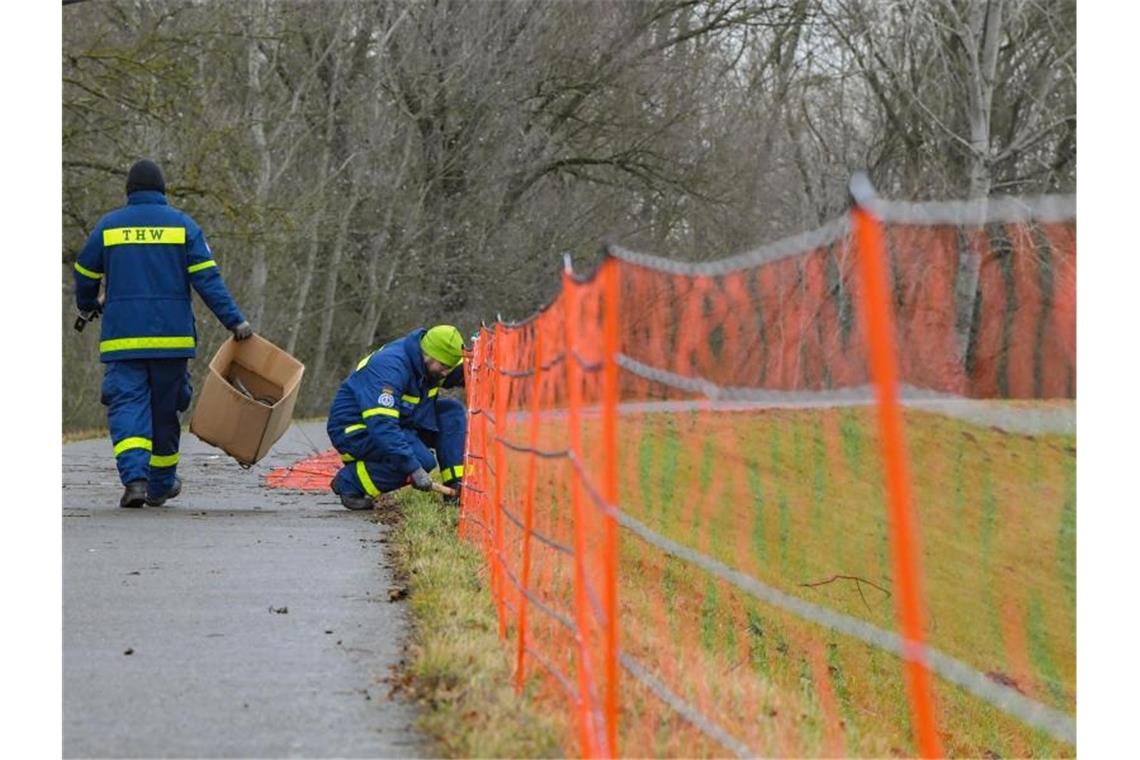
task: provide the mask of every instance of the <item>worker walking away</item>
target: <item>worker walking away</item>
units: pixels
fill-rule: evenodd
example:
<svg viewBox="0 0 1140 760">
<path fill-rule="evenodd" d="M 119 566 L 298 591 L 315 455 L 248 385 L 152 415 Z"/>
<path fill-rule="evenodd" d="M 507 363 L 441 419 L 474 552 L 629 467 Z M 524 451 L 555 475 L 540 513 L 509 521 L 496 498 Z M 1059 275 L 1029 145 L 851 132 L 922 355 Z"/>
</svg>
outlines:
<svg viewBox="0 0 1140 760">
<path fill-rule="evenodd" d="M 335 394 L 329 413 L 327 433 L 345 463 L 330 484 L 346 508 L 354 510 L 372 509 L 375 497 L 410 484 L 417 490 L 432 491 L 430 472 L 439 464 L 443 484 L 458 490 L 462 485 L 467 424 L 465 407 L 460 401 L 439 396 L 439 389 L 462 385 L 463 339 L 456 326 L 438 325 L 428 329 L 420 328 L 378 349 L 360 361 Z"/>
<path fill-rule="evenodd" d="M 159 506 L 180 493 L 182 485 L 176 473 L 179 459 L 180 423 L 178 414 L 189 407 L 192 391 L 187 361 L 196 353 L 196 331 L 190 292 L 191 285 L 237 341 L 251 337 L 252 329 L 227 290 L 200 226 L 186 213 L 168 204 L 163 172 L 152 160 L 139 160 L 129 170 L 126 187 L 127 204 L 101 217 L 80 252 L 74 268 L 76 307 L 88 320 L 102 315 L 100 358 L 105 367 L 100 401 L 107 406 L 108 423 L 119 475 L 125 489 L 119 507 Z"/>
</svg>

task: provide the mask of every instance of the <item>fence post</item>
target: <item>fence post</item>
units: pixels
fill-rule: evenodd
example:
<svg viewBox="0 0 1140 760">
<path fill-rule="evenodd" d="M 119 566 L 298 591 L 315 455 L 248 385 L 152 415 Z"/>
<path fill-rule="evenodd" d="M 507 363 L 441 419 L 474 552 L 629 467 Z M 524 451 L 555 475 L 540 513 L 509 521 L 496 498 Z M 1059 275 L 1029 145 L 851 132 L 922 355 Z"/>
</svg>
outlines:
<svg viewBox="0 0 1140 760">
<path fill-rule="evenodd" d="M 601 275 L 603 318 L 603 338 L 602 457 L 601 494 L 608 507 L 616 509 L 619 502 L 617 428 L 619 389 L 619 378 L 616 357 L 620 347 L 620 261 L 610 256 L 603 264 Z M 618 756 L 617 732 L 618 698 L 618 638 L 619 628 L 617 596 L 618 532 L 616 517 L 611 511 L 602 515 L 603 531 L 604 604 L 606 617 L 605 638 L 605 716 L 607 743 L 612 757 Z"/>
<path fill-rule="evenodd" d="M 498 613 L 500 639 L 505 639 L 506 631 L 505 588 L 503 566 L 503 539 L 502 494 L 506 471 L 503 440 L 506 414 L 506 388 L 507 378 L 504 372 L 505 358 L 504 336 L 505 330 L 501 321 L 496 323 L 493 349 L 495 378 L 494 407 L 495 421 L 494 462 L 495 460 L 493 516 L 493 560 L 495 597 Z"/>
<path fill-rule="evenodd" d="M 472 371 L 476 378 L 475 394 L 477 398 L 479 444 L 478 499 L 471 499 L 479 508 L 476 513 L 479 529 L 479 545 L 488 563 L 489 585 L 494 599 L 494 568 L 491 553 L 491 543 L 489 505 L 493 492 L 491 480 L 491 455 L 487 439 L 487 421 L 492 396 L 488 371 L 490 360 L 489 352 L 493 351 L 494 339 L 492 331 L 482 328 L 480 335 L 480 344 L 476 348 L 476 365 Z"/>
<path fill-rule="evenodd" d="M 595 712 L 594 682 L 590 660 L 590 612 L 586 588 L 587 579 L 586 566 L 587 540 L 580 475 L 576 468 L 581 466 L 580 415 L 582 390 L 577 351 L 577 342 L 579 311 L 577 285 L 573 277 L 570 260 L 568 255 L 562 278 L 565 340 L 564 345 L 568 392 L 568 415 L 570 450 L 569 462 L 573 521 L 574 525 L 574 581 L 575 615 L 578 655 L 579 717 L 582 735 L 582 754 L 586 757 L 599 757 L 601 752 L 597 726 L 594 718 Z"/>
<path fill-rule="evenodd" d="M 463 461 L 466 483 L 470 485 L 478 482 L 472 462 L 474 434 L 474 414 L 478 409 L 478 398 L 475 391 L 476 383 L 474 370 L 477 354 L 478 345 L 476 340 L 467 352 L 463 361 L 464 385 L 467 396 L 467 409 L 468 433 L 464 448 Z M 461 538 L 468 537 L 466 524 L 467 512 L 471 507 L 472 503 L 469 489 L 463 489 L 460 494 L 456 535 Z"/>
<path fill-rule="evenodd" d="M 533 382 L 529 408 L 529 444 L 530 450 L 524 498 L 524 528 L 522 558 L 516 670 L 516 692 L 521 693 L 525 678 L 525 655 L 527 628 L 528 591 L 529 585 L 531 540 L 537 472 L 537 457 L 536 453 L 538 441 L 543 354 L 542 336 L 545 320 L 541 317 L 534 321 L 534 367 Z"/>
<path fill-rule="evenodd" d="M 881 445 L 888 497 L 897 610 L 904 646 L 904 657 L 913 724 L 920 754 L 925 757 L 938 757 L 942 755 L 934 711 L 931 676 L 926 663 L 921 606 L 920 551 L 918 530 L 912 519 L 912 498 L 902 415 L 898 395 L 897 345 L 885 260 L 886 250 L 881 223 L 868 207 L 874 201 L 874 190 L 866 174 L 858 173 L 851 178 L 850 189 L 856 204 L 851 211 L 862 281 L 862 309 L 871 375 L 877 394 Z"/>
</svg>

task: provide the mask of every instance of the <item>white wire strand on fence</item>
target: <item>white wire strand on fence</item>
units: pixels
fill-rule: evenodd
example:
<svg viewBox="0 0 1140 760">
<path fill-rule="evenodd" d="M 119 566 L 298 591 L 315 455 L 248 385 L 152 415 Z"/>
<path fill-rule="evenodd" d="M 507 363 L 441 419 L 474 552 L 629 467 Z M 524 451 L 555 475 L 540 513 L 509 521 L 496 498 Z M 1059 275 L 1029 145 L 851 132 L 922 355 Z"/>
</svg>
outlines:
<svg viewBox="0 0 1140 760">
<path fill-rule="evenodd" d="M 541 543 L 562 554 L 570 557 L 574 557 L 574 550 L 570 547 L 564 545 L 547 536 L 533 527 L 530 530 L 530 534 Z M 500 509 L 509 520 L 521 530 L 525 530 L 525 526 L 522 520 L 519 518 L 505 506 L 500 505 Z"/>
<path fill-rule="evenodd" d="M 587 475 L 585 467 L 571 451 L 570 460 L 577 470 L 587 494 L 602 513 L 612 516 L 620 525 L 645 541 L 669 554 L 698 566 L 761 600 L 799 617 L 864 641 L 907 660 L 914 661 L 1014 717 L 1065 742 L 1076 745 L 1076 720 L 1064 713 L 1020 694 L 1014 689 L 996 683 L 968 665 L 929 646 L 918 646 L 891 631 L 883 630 L 869 623 L 790 595 L 701 553 L 665 537 L 605 501 Z"/>
<path fill-rule="evenodd" d="M 969 227 L 980 227 L 988 224 L 1037 222 L 1054 223 L 1076 220 L 1076 195 L 1044 195 L 1031 197 L 1014 197 L 1002 196 L 981 199 L 938 202 L 909 202 L 888 200 L 874 196 L 863 199 L 862 205 L 884 222 L 895 224 L 947 225 Z M 804 254 L 847 238 L 850 231 L 849 217 L 845 214 L 814 229 L 719 260 L 704 262 L 686 262 L 630 250 L 614 243 L 606 247 L 614 257 L 635 265 L 672 274 L 695 276 L 718 276 L 771 263 L 787 258 Z"/>
<path fill-rule="evenodd" d="M 579 472 L 586 492 L 601 511 L 617 520 L 618 524 L 668 554 L 696 565 L 761 600 L 799 617 L 861 640 L 906 660 L 913 661 L 1031 726 L 1047 732 L 1055 738 L 1076 745 L 1075 719 L 1062 712 L 1025 697 L 1013 689 L 996 683 L 975 669 L 929 646 L 918 646 L 895 633 L 881 629 L 867 622 L 823 607 L 788 594 L 734 569 L 706 555 L 660 535 L 639 521 L 607 503 L 586 475 L 584 467 L 571 452 L 571 461 Z"/>
<path fill-rule="evenodd" d="M 571 462 L 578 468 L 587 492 L 603 511 L 615 518 L 622 527 L 673 556 L 699 566 L 757 598 L 794 615 L 858 639 L 909 661 L 915 661 L 1001 710 L 1062 741 L 1076 745 L 1076 719 L 995 682 L 968 665 L 930 646 L 916 646 L 897 634 L 790 595 L 663 536 L 604 501 L 584 473 L 584 469 L 571 452 Z M 1002 197 L 970 201 L 912 203 L 869 197 L 861 201 L 864 207 L 886 223 L 967 226 L 1027 222 L 1056 223 L 1076 220 L 1076 195 L 1022 198 Z M 847 214 L 810 231 L 714 262 L 684 262 L 632 251 L 614 243 L 606 247 L 611 256 L 632 264 L 677 275 L 715 277 L 804 254 L 847 238 L 851 230 Z M 704 396 L 714 401 L 736 401 L 760 405 L 867 403 L 874 399 L 871 386 L 822 391 L 774 391 L 743 387 L 723 387 L 702 378 L 687 377 L 649 366 L 619 353 L 616 361 L 623 369 L 659 383 Z M 693 725 L 740 757 L 754 756 L 747 747 L 676 696 L 624 652 L 619 655 L 624 668 L 650 688 Z M 917 401 L 965 400 L 955 396 L 918 389 Z"/>
<path fill-rule="evenodd" d="M 619 650 L 619 661 L 627 671 L 675 710 L 692 725 L 742 758 L 756 757 L 744 743 L 734 737 L 701 712 L 690 705 L 669 689 L 631 656 Z M 559 624 L 573 636 L 577 636 L 577 626 L 569 618 L 550 607 L 530 591 L 522 587 L 509 569 L 504 568 L 506 575 L 535 607 Z M 567 694 L 576 699 L 578 695 L 566 677 L 550 662 L 528 645 L 524 649 L 541 662 L 544 668 L 559 680 Z M 518 612 L 508 600 L 504 600 L 513 612 Z"/>
<path fill-rule="evenodd" d="M 717 276 L 770 263 L 793 256 L 799 255 L 831 244 L 846 237 L 851 226 L 847 215 L 828 222 L 814 230 L 774 242 L 728 258 L 706 262 L 686 262 L 633 251 L 616 244 L 608 245 L 608 252 L 617 258 L 650 269 L 663 271 L 673 274 L 693 276 Z"/>
<path fill-rule="evenodd" d="M 686 702 L 668 688 L 642 665 L 625 652 L 620 652 L 619 661 L 625 670 L 642 683 L 692 725 L 705 734 L 719 743 L 739 758 L 754 758 L 760 756 L 741 741 Z"/>
<path fill-rule="evenodd" d="M 911 202 L 891 200 L 873 197 L 862 204 L 883 222 L 898 224 L 944 225 L 970 227 L 980 227 L 988 224 L 1040 222 L 1045 223 L 1060 223 L 1076 220 L 1076 195 L 1046 195 L 1031 197 L 1019 197 L 1001 196 L 976 200 Z"/>
<path fill-rule="evenodd" d="M 529 645 L 524 645 L 524 651 L 533 658 L 554 678 L 570 700 L 577 706 L 580 702 L 580 698 L 575 687 L 569 680 L 551 661 Z M 508 598 L 503 600 L 506 608 L 514 615 L 518 615 L 518 610 Z M 564 626 L 568 627 L 572 634 L 574 633 L 574 626 L 555 614 L 556 620 Z"/>
<path fill-rule="evenodd" d="M 542 602 L 533 593 L 526 589 L 503 562 L 502 567 L 503 572 L 513 585 L 535 605 L 558 622 L 571 633 L 579 646 L 581 645 L 581 631 L 575 623 Z M 589 704 L 596 728 L 597 726 L 599 746 L 604 746 L 604 741 L 601 733 L 604 722 L 595 685 L 591 683 L 589 691 Z M 504 598 L 504 603 L 515 615 L 518 611 L 510 601 Z M 581 701 L 581 695 L 577 694 L 576 700 Z M 600 609 L 600 605 L 596 610 L 596 615 Z"/>
<path fill-rule="evenodd" d="M 604 627 L 607 621 L 607 617 L 599 595 L 587 576 L 584 585 L 587 599 L 595 620 L 599 627 Z M 532 598 L 529 591 L 522 586 L 521 582 L 509 568 L 506 559 L 501 552 L 495 552 L 493 556 L 497 558 L 503 571 L 515 587 L 521 592 Z M 570 550 L 569 556 L 574 557 L 574 552 Z"/>
<path fill-rule="evenodd" d="M 919 647 L 895 633 L 881 629 L 867 622 L 823 607 L 790 595 L 729 567 L 706 555 L 658 534 L 639 521 L 606 502 L 587 475 L 584 466 L 571 451 L 570 460 L 578 472 L 585 491 L 601 512 L 615 518 L 619 524 L 644 540 L 671 555 L 696 565 L 759 599 L 801 618 L 857 638 L 906 660 L 914 661 L 1027 724 L 1047 732 L 1055 738 L 1076 745 L 1075 719 L 1062 712 L 1025 697 L 1014 689 L 997 684 L 975 669 L 929 646 Z"/>
<path fill-rule="evenodd" d="M 774 390 L 743 386 L 722 386 L 703 377 L 683 375 L 646 364 L 623 353 L 615 355 L 615 363 L 624 370 L 655 383 L 684 391 L 699 394 L 713 401 L 742 401 L 774 407 L 795 406 L 830 405 L 837 403 L 871 403 L 875 399 L 873 386 L 867 385 L 855 386 L 817 391 L 811 390 L 796 391 Z"/>
<path fill-rule="evenodd" d="M 705 398 L 661 401 L 625 402 L 619 405 L 619 414 L 686 412 L 700 410 L 722 412 L 735 412 L 771 409 L 799 409 L 868 406 L 876 402 L 875 387 L 869 384 L 817 390 L 778 390 L 737 386 L 721 386 L 703 377 L 682 375 L 647 364 L 619 352 L 614 360 L 623 370 L 656 384 L 699 395 Z M 1010 432 L 1031 435 L 1051 433 L 1074 434 L 1076 422 L 1075 408 L 1018 409 L 909 384 L 899 384 L 899 402 L 907 408 L 924 411 Z M 582 409 L 583 416 L 597 415 L 601 409 L 591 406 Z"/>
<path fill-rule="evenodd" d="M 1029 725 L 1047 732 L 1055 738 L 1076 745 L 1075 719 L 1059 711 L 1030 699 L 1011 688 L 997 684 L 973 668 L 929 646 L 918 647 L 894 633 L 853 617 L 833 611 L 790 595 L 729 567 L 718 561 L 658 534 L 636 519 L 610 506 L 606 508 L 623 527 L 671 555 L 696 565 L 761 600 L 804 619 L 856 638 L 907 660 L 916 661 L 951 682 Z"/>
</svg>

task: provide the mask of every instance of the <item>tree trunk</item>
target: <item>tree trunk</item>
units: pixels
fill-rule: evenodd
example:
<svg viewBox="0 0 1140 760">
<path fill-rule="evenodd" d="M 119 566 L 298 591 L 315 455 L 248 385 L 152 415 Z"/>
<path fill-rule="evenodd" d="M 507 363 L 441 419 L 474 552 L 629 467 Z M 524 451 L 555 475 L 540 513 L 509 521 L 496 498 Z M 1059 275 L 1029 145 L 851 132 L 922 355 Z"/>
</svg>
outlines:
<svg viewBox="0 0 1140 760">
<path fill-rule="evenodd" d="M 320 238 L 314 234 L 311 238 L 306 257 L 303 272 L 293 304 L 289 327 L 290 331 L 285 350 L 293 355 L 302 329 L 302 322 L 314 278 L 315 269 L 320 247 Z M 319 229 L 319 224 L 326 210 L 324 196 L 328 175 L 329 150 L 325 146 L 318 172 L 318 184 L 320 196 L 313 213 L 313 229 Z"/>
<path fill-rule="evenodd" d="M 247 41 L 248 80 L 250 102 L 249 109 L 250 128 L 258 165 L 252 208 L 254 212 L 253 225 L 257 228 L 263 227 L 264 213 L 268 206 L 272 177 L 272 158 L 265 132 L 265 119 L 264 94 L 261 81 L 261 69 L 265 61 L 258 45 L 258 39 L 262 25 L 256 11 L 252 11 L 249 18 L 251 35 Z M 256 330 L 264 330 L 263 324 L 268 276 L 265 239 L 261 234 L 251 236 L 251 254 L 252 262 L 250 283 L 245 297 L 247 318 Z"/>
<path fill-rule="evenodd" d="M 962 36 L 967 55 L 968 93 L 968 111 L 970 158 L 968 197 L 980 214 L 984 214 L 992 184 L 991 161 L 991 136 L 992 106 L 997 64 L 997 57 L 1002 30 L 1004 0 L 990 0 L 984 4 L 976 2 L 970 6 Z M 976 245 L 977 235 L 967 235 L 967 244 L 959 247 L 959 263 L 956 291 L 957 300 L 956 339 L 959 359 L 964 365 L 969 349 L 980 272 L 981 254 Z"/>
<path fill-rule="evenodd" d="M 315 267 L 322 238 L 314 232 L 311 236 L 302 277 L 293 306 L 290 323 L 290 332 L 286 347 L 288 353 L 293 354 L 302 329 L 302 322 L 314 277 Z M 328 104 L 326 120 L 325 138 L 322 142 L 321 156 L 317 168 L 318 172 L 316 184 L 318 196 L 314 208 L 312 230 L 319 230 L 327 209 L 326 201 L 330 171 L 332 137 L 335 100 L 331 91 L 328 95 Z"/>
<path fill-rule="evenodd" d="M 323 381 L 336 310 L 336 296 L 338 285 L 340 267 L 344 256 L 350 222 L 360 200 L 360 182 L 354 171 L 350 180 L 351 184 L 350 193 L 341 216 L 334 241 L 325 282 L 322 317 L 313 368 L 313 378 L 319 387 Z"/>
<path fill-rule="evenodd" d="M 383 223 L 377 236 L 377 250 L 370 252 L 370 261 L 367 271 L 368 295 L 356 342 L 362 351 L 372 347 L 375 333 L 383 314 L 384 301 L 390 291 L 399 260 L 394 252 L 402 236 L 396 234 L 392 224 L 396 206 L 396 192 L 393 192 L 386 206 Z M 401 163 L 395 176 L 387 185 L 397 191 L 403 186 L 412 155 L 415 133 L 409 129 L 405 134 Z M 381 283 L 380 269 L 386 253 L 389 261 L 386 275 Z M 406 230 L 406 224 L 401 226 Z"/>
</svg>

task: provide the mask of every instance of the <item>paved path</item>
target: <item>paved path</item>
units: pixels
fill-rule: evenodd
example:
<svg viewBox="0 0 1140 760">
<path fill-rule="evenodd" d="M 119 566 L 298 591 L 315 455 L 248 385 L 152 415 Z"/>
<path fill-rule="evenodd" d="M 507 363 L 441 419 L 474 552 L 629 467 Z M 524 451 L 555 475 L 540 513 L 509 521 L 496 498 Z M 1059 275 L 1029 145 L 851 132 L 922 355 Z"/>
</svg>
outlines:
<svg viewBox="0 0 1140 760">
<path fill-rule="evenodd" d="M 63 755 L 67 757 L 405 757 L 421 755 L 425 746 L 412 727 L 413 706 L 390 697 L 385 679 L 398 661 L 409 626 L 404 602 L 388 602 L 393 580 L 385 553 L 386 528 L 370 514 L 345 511 L 333 495 L 271 490 L 261 485 L 266 472 L 329 447 L 321 423 L 294 424 L 268 457 L 249 471 L 187 432 L 184 436 L 180 469 L 185 491 L 164 508 L 119 509 L 120 490 L 108 440 L 84 441 L 63 447 Z"/>
</svg>

